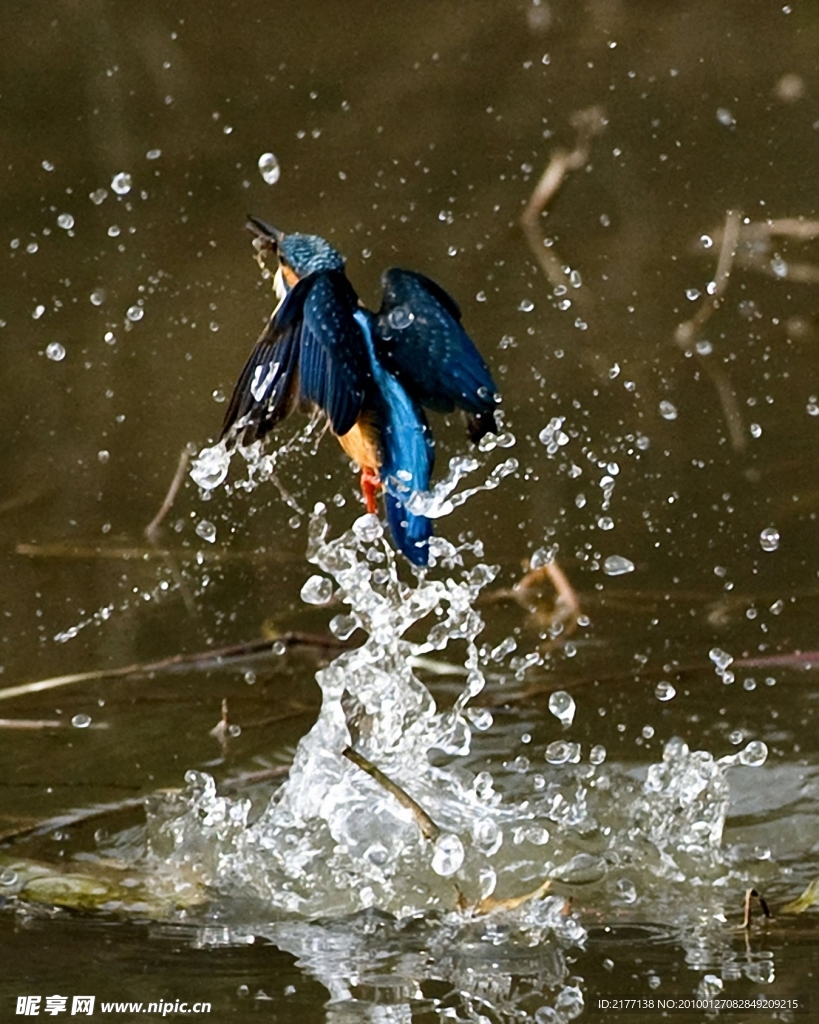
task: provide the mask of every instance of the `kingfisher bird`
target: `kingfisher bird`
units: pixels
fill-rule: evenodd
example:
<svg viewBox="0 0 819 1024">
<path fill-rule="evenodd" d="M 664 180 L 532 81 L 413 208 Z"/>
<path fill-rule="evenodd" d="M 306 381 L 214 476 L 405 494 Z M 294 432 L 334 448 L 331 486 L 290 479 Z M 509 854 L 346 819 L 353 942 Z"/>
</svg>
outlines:
<svg viewBox="0 0 819 1024">
<path fill-rule="evenodd" d="M 382 275 L 383 297 L 377 314 L 364 307 L 346 275 L 344 257 L 324 239 L 313 234 L 285 233 L 252 216 L 247 225 L 260 256 L 274 254 L 278 262 L 273 282 L 278 302 L 241 373 L 228 406 L 221 435 L 228 444 L 257 442 L 297 408 L 322 410 L 346 454 L 360 467 L 362 492 L 368 512 L 377 512 L 376 494 L 383 489 L 388 526 L 397 546 L 414 565 L 428 565 L 432 520 L 406 508 L 411 494 L 428 490 L 434 462 L 434 440 L 424 409 L 445 412 L 461 409 L 466 415 L 469 435 L 476 445 L 485 434 L 497 432 L 496 411 L 500 398 L 489 369 L 462 326 L 459 306 L 444 289 L 420 273 L 392 267 Z"/>
</svg>

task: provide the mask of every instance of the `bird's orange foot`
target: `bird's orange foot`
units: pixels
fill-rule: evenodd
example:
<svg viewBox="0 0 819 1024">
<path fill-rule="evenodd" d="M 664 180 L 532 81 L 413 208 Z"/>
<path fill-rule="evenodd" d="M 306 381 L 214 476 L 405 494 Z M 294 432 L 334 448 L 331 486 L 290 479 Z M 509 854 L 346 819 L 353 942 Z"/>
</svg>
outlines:
<svg viewBox="0 0 819 1024">
<path fill-rule="evenodd" d="M 374 514 L 377 510 L 376 496 L 381 486 L 381 482 L 378 473 L 367 467 L 361 469 L 361 488 L 366 507 L 368 513 Z"/>
</svg>

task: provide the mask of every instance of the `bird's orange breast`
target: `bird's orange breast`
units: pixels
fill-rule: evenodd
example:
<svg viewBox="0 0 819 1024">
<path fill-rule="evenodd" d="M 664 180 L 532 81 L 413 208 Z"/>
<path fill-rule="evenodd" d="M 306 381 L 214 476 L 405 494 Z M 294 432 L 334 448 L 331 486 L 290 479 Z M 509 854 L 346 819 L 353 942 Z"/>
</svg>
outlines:
<svg viewBox="0 0 819 1024">
<path fill-rule="evenodd" d="M 345 434 L 338 437 L 339 442 L 346 453 L 363 469 L 369 469 L 377 471 L 381 464 L 381 459 L 376 428 L 372 418 L 366 415 L 362 415 L 353 427 Z"/>
</svg>

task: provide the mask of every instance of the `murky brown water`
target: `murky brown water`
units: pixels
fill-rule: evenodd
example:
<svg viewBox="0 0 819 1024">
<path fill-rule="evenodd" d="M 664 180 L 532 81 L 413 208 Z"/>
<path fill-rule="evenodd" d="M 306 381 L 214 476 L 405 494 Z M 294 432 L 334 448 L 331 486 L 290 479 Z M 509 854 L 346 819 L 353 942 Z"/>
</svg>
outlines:
<svg viewBox="0 0 819 1024">
<path fill-rule="evenodd" d="M 790 223 L 769 240 L 742 236 L 723 302 L 683 352 L 674 333 L 707 302 L 728 210 L 752 221 L 819 217 L 819 9 L 808 3 L 650 3 L 622 0 L 384 4 L 95 4 L 7 5 L 0 18 L 7 45 L 0 85 L 1 179 L 6 213 L 0 245 L 2 555 L 0 685 L 168 658 L 259 637 L 265 629 L 324 632 L 329 615 L 301 604 L 307 524 L 272 487 L 203 501 L 188 479 L 163 525 L 158 552 L 143 534 L 162 502 L 183 449 L 215 438 L 230 388 L 270 306 L 242 226 L 246 212 L 329 238 L 348 257 L 348 273 L 365 301 L 376 303 L 381 269 L 396 264 L 427 272 L 455 295 L 501 386 L 522 472 L 441 523 L 447 537 L 473 530 L 509 587 L 534 549 L 555 544 L 590 622 L 526 679 L 538 692 L 511 702 L 499 736 L 547 743 L 555 727 L 542 692 L 564 687 L 579 703 L 572 738 L 628 765 L 655 762 L 673 734 L 720 757 L 757 738 L 769 746 L 768 762 L 738 787 L 728 833 L 756 847 L 771 900 L 792 898 L 817 874 L 816 684 L 810 671 L 768 663 L 735 668 L 735 683 L 725 687 L 708 657 L 715 647 L 743 660 L 819 649 L 816 443 L 819 430 L 819 245 Z M 248 686 L 245 666 L 84 683 L 0 701 L 0 717 L 60 720 L 65 727 L 0 731 L 0 832 L 94 803 L 112 803 L 180 784 L 186 768 L 211 769 L 218 778 L 285 762 L 316 711 L 311 651 L 253 665 L 257 680 Z M 184 928 L 10 910 L 1 917 L 3 1019 L 19 994 L 94 991 L 103 999 L 210 998 L 223 1018 L 255 1010 L 281 1019 L 356 1020 L 355 1009 L 324 1010 L 327 990 L 272 945 L 203 950 Z M 582 911 L 590 938 L 573 965 L 588 994 L 643 992 L 652 972 L 668 994 L 692 994 L 701 978 L 672 936 L 626 931 Z M 596 104 L 607 119 L 585 168 L 569 175 L 539 226 L 560 262 L 578 274 L 555 296 L 519 227 L 520 214 L 551 155 L 576 144 L 571 115 Z M 769 994 L 819 993 L 815 978 L 816 914 L 810 911 L 747 940 L 776 963 Z M 313 458 L 290 458 L 282 478 L 301 509 L 342 494 L 333 524 L 345 526 L 357 510 L 355 477 L 329 439 Z M 516 633 L 519 656 L 538 645 L 538 628 L 512 605 L 485 605 L 488 643 Z M 224 698 L 243 733 L 223 751 L 211 734 Z M 436 422 L 440 465 L 463 446 L 460 423 Z M 66 859 L 76 838 L 68 829 L 39 842 L 38 856 Z M 537 437 L 555 416 L 571 440 L 552 455 Z M 266 150 L 277 154 L 281 180 L 266 185 L 256 163 Z M 630 560 L 635 571 L 614 578 L 601 568 L 612 555 Z M 194 530 L 203 518 L 216 524 L 216 542 L 206 545 Z M 654 696 L 661 679 L 677 688 L 670 702 Z M 127 194 L 111 188 L 119 172 L 132 176 Z M 724 992 L 759 991 L 746 977 Z M 91 728 L 71 727 L 75 715 L 91 716 Z"/>
</svg>

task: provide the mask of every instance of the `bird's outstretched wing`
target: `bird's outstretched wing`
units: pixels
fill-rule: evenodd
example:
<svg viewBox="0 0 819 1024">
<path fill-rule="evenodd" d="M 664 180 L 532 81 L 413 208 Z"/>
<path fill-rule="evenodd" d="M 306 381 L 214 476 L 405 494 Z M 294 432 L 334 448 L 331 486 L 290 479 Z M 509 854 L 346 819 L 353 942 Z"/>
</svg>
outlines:
<svg viewBox="0 0 819 1024">
<path fill-rule="evenodd" d="M 225 415 L 221 434 L 222 438 L 232 435 L 247 442 L 258 441 L 291 412 L 297 404 L 297 392 L 300 345 L 301 313 L 307 289 L 300 282 L 291 291 L 269 321 L 256 343 L 235 387 Z"/>
<path fill-rule="evenodd" d="M 303 399 L 314 403 L 326 413 L 335 434 L 342 435 L 348 432 L 356 422 L 372 385 L 369 355 L 361 328 L 355 318 L 359 300 L 342 270 L 313 274 L 296 285 L 311 282 L 303 304 L 301 327 L 300 394 Z"/>
<path fill-rule="evenodd" d="M 433 281 L 419 273 L 394 268 L 385 272 L 382 279 L 384 293 L 377 319 L 377 355 L 385 367 L 401 381 L 412 396 L 423 405 L 434 410 L 448 412 L 457 407 L 467 413 L 470 434 L 475 442 L 485 434 L 496 430 L 495 417 L 497 389 L 487 365 L 462 326 L 460 308 L 448 293 Z"/>
<path fill-rule="evenodd" d="M 360 327 L 354 319 L 358 298 L 342 272 L 322 272 L 307 276 L 295 284 L 272 317 L 256 344 L 235 388 L 225 416 L 222 437 L 231 434 L 252 441 L 260 439 L 291 412 L 300 400 L 313 403 L 326 412 L 334 433 L 343 435 L 355 424 L 371 384 L 370 362 Z"/>
</svg>

